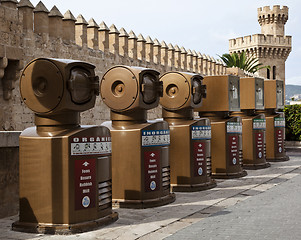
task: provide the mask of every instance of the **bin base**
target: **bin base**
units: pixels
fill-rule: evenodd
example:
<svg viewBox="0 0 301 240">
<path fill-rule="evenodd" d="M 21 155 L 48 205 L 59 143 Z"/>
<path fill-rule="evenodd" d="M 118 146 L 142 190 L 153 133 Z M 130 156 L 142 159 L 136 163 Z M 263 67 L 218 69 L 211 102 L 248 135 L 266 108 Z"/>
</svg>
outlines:
<svg viewBox="0 0 301 240">
<path fill-rule="evenodd" d="M 247 176 L 247 171 L 243 170 L 242 172 L 234 173 L 212 173 L 212 178 L 219 179 L 229 179 L 238 178 L 242 177 Z"/>
<path fill-rule="evenodd" d="M 217 186 L 216 181 L 212 179 L 211 181 L 205 183 L 195 184 L 171 184 L 171 187 L 172 191 L 179 192 L 193 192 L 205 190 L 213 188 Z"/>
<path fill-rule="evenodd" d="M 118 213 L 116 212 L 112 212 L 111 214 L 102 218 L 90 221 L 80 223 L 72 224 L 51 224 L 37 223 L 33 223 L 21 222 L 17 221 L 12 224 L 12 230 L 22 232 L 30 233 L 49 234 L 67 235 L 85 232 L 97 229 L 98 228 L 108 225 L 111 223 L 115 222 L 118 218 Z"/>
<path fill-rule="evenodd" d="M 113 205 L 113 207 L 126 208 L 142 209 L 147 208 L 156 207 L 164 205 L 171 203 L 175 201 L 175 194 L 173 193 L 171 193 L 163 197 L 154 199 L 144 200 L 123 200 L 113 199 L 112 203 Z"/>
<path fill-rule="evenodd" d="M 272 162 L 281 162 L 288 161 L 289 160 L 289 156 L 284 156 L 284 157 L 272 159 L 267 159 L 267 161 Z"/>
<path fill-rule="evenodd" d="M 267 162 L 266 163 L 254 164 L 243 164 L 243 168 L 249 170 L 254 170 L 267 168 L 271 166 L 271 164 Z"/>
</svg>

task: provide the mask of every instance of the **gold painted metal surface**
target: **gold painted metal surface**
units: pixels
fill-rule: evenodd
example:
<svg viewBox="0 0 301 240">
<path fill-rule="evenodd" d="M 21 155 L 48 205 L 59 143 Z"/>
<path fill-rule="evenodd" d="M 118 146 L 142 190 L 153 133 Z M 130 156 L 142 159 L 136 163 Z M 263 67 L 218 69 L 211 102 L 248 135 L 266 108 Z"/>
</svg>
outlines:
<svg viewBox="0 0 301 240">
<path fill-rule="evenodd" d="M 201 106 L 203 98 L 206 96 L 206 88 L 202 83 L 203 77 L 197 74 L 178 72 L 168 72 L 159 78 L 163 83 L 163 98 L 160 99 L 160 103 L 163 107 L 162 112 L 163 118 L 169 123 L 171 143 L 170 148 L 170 160 L 171 186 L 173 191 L 198 191 L 208 189 L 216 186 L 216 182 L 211 179 L 211 155 L 210 140 L 211 136 L 210 121 L 205 118 L 194 120 L 193 112 L 193 108 Z M 197 132 L 199 137 L 192 135 Z M 210 133 L 204 137 L 204 133 Z"/>
<path fill-rule="evenodd" d="M 271 159 L 275 159 L 275 149 L 274 124 L 274 116 L 266 116 L 266 150 L 266 154 L 267 160 Z"/>
<path fill-rule="evenodd" d="M 201 107 L 195 109 L 195 111 L 199 112 L 199 116 L 209 118 L 211 122 L 211 133 L 212 131 L 211 146 L 212 176 L 216 178 L 230 178 L 241 177 L 247 175 L 246 171 L 243 170 L 242 161 L 242 121 L 240 117 L 231 117 L 229 112 L 240 111 L 240 78 L 233 75 L 225 75 L 221 76 L 206 76 L 203 81 L 207 88 L 207 96 Z"/>
<path fill-rule="evenodd" d="M 113 187 L 112 191 L 113 199 L 113 204 L 121 207 L 138 208 L 144 208 L 158 206 L 173 202 L 175 198 L 174 194 L 170 193 L 170 177 L 169 154 L 169 144 L 165 146 L 142 146 L 142 131 L 152 130 L 156 131 L 169 130 L 167 122 L 163 121 L 159 121 L 140 123 L 136 123 L 132 121 L 114 124 L 116 121 L 109 121 L 102 124 L 111 130 L 112 142 L 112 183 Z M 159 171 L 157 176 L 158 184 L 154 190 L 150 191 L 146 191 L 147 186 L 146 185 L 145 165 L 146 161 L 144 154 L 150 152 L 159 153 L 160 158 L 158 162 L 159 166 L 158 167 Z"/>
<path fill-rule="evenodd" d="M 33 224 L 48 225 L 52 227 L 56 226 L 64 229 L 68 233 L 68 227 L 72 228 L 72 225 L 84 222 L 93 221 L 112 214 L 111 201 L 111 191 L 108 185 L 107 193 L 109 201 L 102 210 L 100 207 L 101 202 L 98 198 L 105 194 L 94 194 L 95 207 L 84 210 L 75 210 L 75 163 L 77 160 L 96 159 L 96 177 L 95 192 L 98 192 L 98 183 L 107 182 L 111 185 L 111 173 L 110 169 L 111 161 L 109 154 L 106 154 L 106 157 L 98 155 L 83 155 L 77 156 L 71 155 L 71 140 L 73 137 L 110 136 L 109 130 L 104 127 L 78 127 L 60 132 L 56 133 L 52 131 L 53 137 L 42 137 L 34 126 L 25 130 L 20 137 L 20 219 L 18 224 Z"/>
<path fill-rule="evenodd" d="M 158 106 L 159 102 L 159 97 L 162 96 L 162 83 L 159 82 L 159 73 L 151 69 L 137 67 L 117 66 L 108 70 L 104 75 L 101 82 L 100 90 L 103 101 L 111 110 L 111 121 L 102 124 L 111 130 L 112 140 L 112 167 L 113 203 L 121 207 L 138 208 L 143 208 L 163 205 L 175 201 L 175 195 L 170 192 L 169 142 L 169 130 L 167 122 L 163 121 L 157 121 L 151 122 L 147 121 L 147 110 Z M 150 139 L 158 141 L 157 145 L 150 141 Z M 150 136 L 143 134 L 150 134 Z"/>
<path fill-rule="evenodd" d="M 240 78 L 240 100 L 241 112 L 235 112 L 231 113 L 231 116 L 241 116 L 243 125 L 242 127 L 243 157 L 243 164 L 245 169 L 255 169 L 268 167 L 271 165 L 266 162 L 265 151 L 265 118 L 263 114 L 256 115 L 256 110 L 264 110 L 264 80 L 260 78 L 254 77 L 248 77 L 244 78 Z"/>
<path fill-rule="evenodd" d="M 79 112 L 84 111 L 93 107 L 95 103 L 96 96 L 98 93 L 98 77 L 95 75 L 94 70 L 95 66 L 84 62 L 71 60 L 42 58 L 31 60 L 24 69 L 20 78 L 20 91 L 22 99 L 29 108 L 37 114 L 44 115 L 54 115 L 59 113 L 75 111 Z"/>
<path fill-rule="evenodd" d="M 264 79 L 255 77 L 250 77 L 246 78 L 240 78 L 240 105 L 241 111 L 245 110 L 254 109 L 259 110 L 264 109 Z"/>
<path fill-rule="evenodd" d="M 171 110 L 178 110 L 186 108 L 194 108 L 198 107 L 202 104 L 202 100 L 206 95 L 206 87 L 202 83 L 203 78 L 201 75 L 189 73 L 177 72 L 167 72 L 159 78 L 163 83 L 163 96 L 160 100 L 160 104 L 166 109 Z"/>
<path fill-rule="evenodd" d="M 201 107 L 195 108 L 195 111 L 200 112 L 219 112 L 240 111 L 240 104 L 239 81 L 239 77 L 232 75 L 223 75 L 221 76 L 205 76 L 203 80 L 203 84 L 206 85 L 207 91 L 207 95 L 203 102 Z"/>
<path fill-rule="evenodd" d="M 276 127 L 275 124 L 275 120 L 276 120 L 280 118 L 284 119 L 284 114 L 282 111 L 281 113 L 267 114 L 266 115 L 266 126 L 267 124 L 266 131 L 266 155 L 267 161 L 273 162 L 274 161 L 284 161 L 289 160 L 288 156 L 286 156 L 286 152 L 284 147 L 285 141 L 284 143 L 285 131 L 285 126 L 280 127 Z M 279 147 L 281 147 L 280 151 Z"/>
<path fill-rule="evenodd" d="M 220 118 L 221 119 L 208 117 L 211 121 L 212 138 L 211 139 L 211 151 L 212 173 L 213 178 L 230 178 L 241 177 L 247 175 L 246 171 L 243 170 L 242 145 L 242 133 L 231 133 L 227 132 L 227 122 L 241 125 L 241 117 L 233 117 L 228 119 Z M 231 137 L 235 137 L 235 145 L 231 143 Z M 231 156 L 231 151 L 235 150 L 235 156 Z M 235 148 L 231 148 L 232 144 Z"/>
<path fill-rule="evenodd" d="M 93 107 L 95 102 L 95 95 L 99 92 L 98 79 L 94 73 L 94 66 L 87 63 L 70 60 L 40 58 L 32 61 L 25 67 L 20 80 L 20 89 L 22 97 L 26 105 L 35 112 L 35 122 L 37 126 L 25 129 L 20 136 L 19 152 L 20 178 L 20 219 L 12 225 L 13 230 L 31 232 L 58 234 L 64 234 L 87 231 L 117 220 L 119 215 L 112 211 L 111 174 L 111 140 L 109 128 L 90 126 L 80 127 L 80 121 L 79 112 L 87 110 Z"/>
<path fill-rule="evenodd" d="M 283 81 L 279 80 L 264 80 L 264 85 L 265 105 L 265 109 L 283 109 L 284 107 L 284 88 Z"/>
<path fill-rule="evenodd" d="M 243 152 L 242 150 L 243 156 L 243 167 L 246 169 L 257 169 L 269 167 L 270 165 L 266 160 L 266 120 L 264 114 L 254 115 L 248 115 L 243 112 L 236 112 L 231 115 L 234 116 L 240 116 L 242 119 L 242 134 Z"/>
<path fill-rule="evenodd" d="M 116 112 L 127 111 L 135 109 L 149 109 L 153 108 L 157 106 L 159 102 L 159 97 L 162 93 L 162 88 L 158 80 L 159 72 L 151 69 L 136 67 L 120 66 L 116 66 L 109 69 L 104 75 L 101 81 L 100 87 L 101 97 L 104 102 L 111 110 Z"/>
<path fill-rule="evenodd" d="M 256 112 L 265 114 L 266 118 L 266 157 L 267 161 L 286 161 L 290 159 L 286 154 L 284 147 L 285 127 L 285 117 L 283 112 L 277 113 L 277 109 L 282 109 L 284 106 L 284 85 L 283 81 L 279 80 L 264 80 L 264 86 L 265 110 Z M 279 121 L 284 124 L 275 126 Z"/>
<path fill-rule="evenodd" d="M 210 121 L 206 118 L 191 120 L 184 119 L 180 120 L 176 119 L 166 118 L 166 120 L 169 124 L 170 128 L 171 143 L 170 148 L 170 158 L 171 180 L 171 186 L 173 191 L 198 191 L 208 189 L 216 186 L 216 182 L 211 177 L 212 174 L 211 169 L 211 145 L 210 136 L 205 139 L 193 139 L 192 132 L 193 127 L 199 127 L 209 129 L 210 127 Z M 203 159 L 202 161 L 198 161 L 198 159 Z"/>
</svg>

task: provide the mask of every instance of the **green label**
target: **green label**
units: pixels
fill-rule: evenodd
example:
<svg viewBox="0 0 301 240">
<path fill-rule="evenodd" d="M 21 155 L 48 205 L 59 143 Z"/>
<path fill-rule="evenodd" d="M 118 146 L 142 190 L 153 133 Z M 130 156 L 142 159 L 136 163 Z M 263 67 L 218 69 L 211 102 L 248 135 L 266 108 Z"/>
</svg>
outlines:
<svg viewBox="0 0 301 240">
<path fill-rule="evenodd" d="M 253 119 L 253 129 L 266 129 L 266 120 L 264 119 Z"/>
<path fill-rule="evenodd" d="M 281 117 L 275 117 L 274 120 L 274 127 L 285 127 L 285 118 Z"/>
</svg>

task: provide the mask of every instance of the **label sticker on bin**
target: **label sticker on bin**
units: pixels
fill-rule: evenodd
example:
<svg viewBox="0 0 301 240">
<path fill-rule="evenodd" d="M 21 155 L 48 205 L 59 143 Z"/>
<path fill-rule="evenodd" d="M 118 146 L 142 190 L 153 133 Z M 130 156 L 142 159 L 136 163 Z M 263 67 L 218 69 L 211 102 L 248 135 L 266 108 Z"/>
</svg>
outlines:
<svg viewBox="0 0 301 240">
<path fill-rule="evenodd" d="M 211 139 L 211 126 L 192 126 L 191 129 L 191 134 L 192 140 L 196 140 Z"/>
<path fill-rule="evenodd" d="M 237 135 L 229 135 L 228 138 L 228 149 L 229 155 L 230 165 L 235 165 L 239 164 L 239 140 Z"/>
<path fill-rule="evenodd" d="M 253 129 L 256 130 L 265 130 L 266 128 L 266 120 L 264 119 L 253 119 Z"/>
<path fill-rule="evenodd" d="M 142 130 L 142 146 L 161 146 L 170 145 L 170 131 L 168 130 Z"/>
<path fill-rule="evenodd" d="M 99 137 L 73 137 L 71 140 L 71 155 L 85 155 L 106 154 L 110 154 L 112 151 L 111 141 L 111 137 L 107 136 L 106 137 L 102 136 L 97 136 Z"/>
<path fill-rule="evenodd" d="M 206 174 L 207 163 L 206 160 L 206 141 L 196 141 L 193 143 L 194 155 L 193 153 L 194 161 L 194 176 L 201 176 L 205 174 Z"/>
<path fill-rule="evenodd" d="M 277 127 L 285 127 L 285 118 L 281 117 L 275 117 L 274 120 L 274 126 Z"/>
<path fill-rule="evenodd" d="M 77 210 L 91 208 L 95 207 L 96 185 L 96 171 L 95 173 L 96 165 L 96 160 L 94 159 L 86 159 L 82 160 L 75 160 L 74 170 L 75 172 L 74 177 L 75 177 L 74 181 L 75 185 L 75 210 Z"/>
<path fill-rule="evenodd" d="M 264 132 L 262 131 L 263 132 L 259 132 L 255 133 L 255 142 L 256 154 L 256 158 L 258 159 L 262 159 L 264 156 Z"/>
<path fill-rule="evenodd" d="M 145 152 L 144 153 L 144 168 L 145 174 L 144 172 L 145 178 L 145 191 L 148 192 L 152 191 L 156 191 L 160 189 L 160 160 L 160 151 L 147 151 Z"/>
<path fill-rule="evenodd" d="M 242 123 L 240 122 L 227 122 L 227 133 L 235 133 L 242 134 Z"/>
<path fill-rule="evenodd" d="M 276 137 L 275 141 L 276 139 L 276 153 L 278 154 L 282 154 L 286 153 L 284 151 L 284 135 L 285 137 L 284 129 L 282 128 L 277 128 L 279 129 L 275 130 Z"/>
</svg>

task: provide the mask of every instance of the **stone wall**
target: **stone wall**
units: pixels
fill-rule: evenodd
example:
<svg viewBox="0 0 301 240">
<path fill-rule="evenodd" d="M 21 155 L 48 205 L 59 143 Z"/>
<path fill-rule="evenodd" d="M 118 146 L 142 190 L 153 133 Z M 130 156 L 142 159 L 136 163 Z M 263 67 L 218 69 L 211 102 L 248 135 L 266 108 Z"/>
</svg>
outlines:
<svg viewBox="0 0 301 240">
<path fill-rule="evenodd" d="M 1 81 L 0 98 L 0 130 L 21 130 L 33 125 L 33 113 L 22 103 L 19 92 L 19 78 L 20 72 L 25 65 L 34 58 L 43 57 L 74 59 L 86 61 L 96 66 L 96 74 L 101 77 L 110 67 L 120 64 L 124 65 L 148 67 L 155 69 L 162 73 L 172 70 L 193 72 L 205 75 L 217 75 L 226 73 L 226 69 L 220 61 L 199 52 L 187 50 L 183 47 L 174 46 L 150 37 L 144 38 L 140 33 L 137 37 L 133 31 L 129 32 L 122 28 L 118 30 L 113 24 L 109 29 L 104 22 L 97 24 L 92 17 L 88 23 L 81 14 L 76 19 L 69 10 L 63 16 L 55 6 L 49 11 L 41 1 L 35 8 L 28 0 L 21 0 L 18 4 L 17 0 L 0 0 L 0 77 Z M 98 97 L 95 108 L 82 113 L 82 124 L 100 124 L 111 117 L 108 109 Z M 148 112 L 148 119 L 161 118 L 161 108 L 159 107 Z"/>
<path fill-rule="evenodd" d="M 19 207 L 19 191 L 18 193 L 19 185 L 19 176 L 18 172 L 19 166 L 19 140 L 18 140 L 20 132 L 6 132 L 0 131 L 0 197 L 0 218 L 17 214 Z"/>
</svg>

